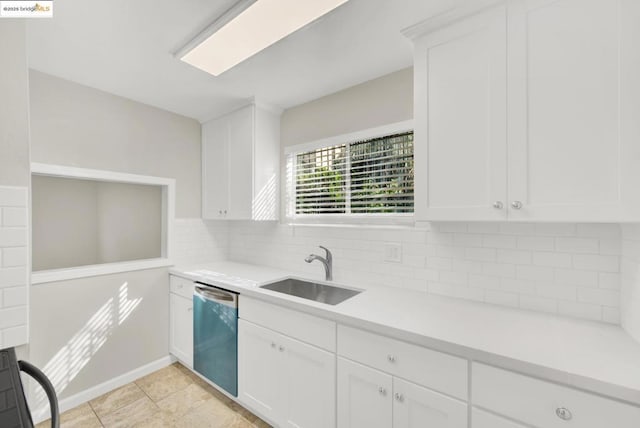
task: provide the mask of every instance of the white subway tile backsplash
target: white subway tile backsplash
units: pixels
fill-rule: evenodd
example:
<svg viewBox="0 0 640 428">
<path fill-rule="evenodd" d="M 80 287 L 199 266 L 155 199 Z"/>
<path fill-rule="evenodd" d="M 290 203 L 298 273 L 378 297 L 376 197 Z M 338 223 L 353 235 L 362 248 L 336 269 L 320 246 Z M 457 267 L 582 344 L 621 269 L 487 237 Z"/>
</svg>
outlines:
<svg viewBox="0 0 640 428">
<path fill-rule="evenodd" d="M 550 237 L 536 236 L 524 236 L 522 237 L 518 237 L 517 244 L 517 248 L 524 250 L 545 251 L 554 251 L 554 238 Z"/>
<path fill-rule="evenodd" d="M 0 247 L 11 247 L 26 246 L 28 237 L 27 228 L 8 228 L 2 227 L 0 230 Z"/>
<path fill-rule="evenodd" d="M 5 207 L 27 207 L 27 197 L 28 193 L 26 187 L 20 187 L 0 186 L 0 206 Z"/>
<path fill-rule="evenodd" d="M 619 272 L 620 268 L 620 258 L 615 256 L 593 255 L 582 255 L 576 254 L 572 256 L 575 269 L 580 269 L 594 271 L 615 272 Z"/>
<path fill-rule="evenodd" d="M 602 305 L 566 301 L 560 300 L 558 302 L 558 314 L 580 318 L 601 321 L 602 319 Z"/>
<path fill-rule="evenodd" d="M 7 248 L 0 249 L 1 257 L 1 261 L 0 266 L 5 268 L 10 267 L 18 267 L 27 265 L 27 247 L 9 247 Z"/>
<path fill-rule="evenodd" d="M 611 307 L 620 307 L 620 293 L 616 290 L 599 289 L 585 288 L 581 288 L 577 290 L 578 301 L 580 302 L 603 305 Z"/>
<path fill-rule="evenodd" d="M 578 253 L 597 254 L 599 251 L 599 240 L 591 238 L 574 238 L 565 237 L 561 238 L 556 238 L 556 247 L 557 251 L 563 252 L 574 253 Z"/>
<path fill-rule="evenodd" d="M 27 342 L 28 302 L 28 234 L 28 189 L 24 187 L 12 187 L 0 186 L 0 328 L 0 348 L 23 345 Z"/>
<path fill-rule="evenodd" d="M 304 264 L 303 258 L 311 252 L 317 252 L 317 245 L 327 244 L 334 254 L 334 275 L 337 281 L 346 281 L 362 287 L 379 284 L 412 289 L 452 297 L 615 323 L 617 307 L 615 300 L 620 282 L 620 256 L 615 254 L 615 247 L 622 248 L 618 225 L 436 222 L 417 230 L 400 228 L 296 226 L 250 222 L 221 222 L 227 226 L 226 232 L 219 226 L 207 232 L 221 242 L 202 244 L 217 256 L 223 252 L 220 248 L 227 246 L 228 259 L 243 262 L 256 262 L 314 277 L 322 277 L 322 268 Z M 384 242 L 401 243 L 403 260 L 399 263 L 382 263 Z M 637 245 L 629 244 L 640 263 L 640 238 Z M 201 231 L 203 226 L 192 226 Z"/>
<path fill-rule="evenodd" d="M 554 252 L 533 252 L 533 265 L 551 267 L 570 268 L 572 265 L 572 259 L 571 254 L 562 253 Z"/>
</svg>

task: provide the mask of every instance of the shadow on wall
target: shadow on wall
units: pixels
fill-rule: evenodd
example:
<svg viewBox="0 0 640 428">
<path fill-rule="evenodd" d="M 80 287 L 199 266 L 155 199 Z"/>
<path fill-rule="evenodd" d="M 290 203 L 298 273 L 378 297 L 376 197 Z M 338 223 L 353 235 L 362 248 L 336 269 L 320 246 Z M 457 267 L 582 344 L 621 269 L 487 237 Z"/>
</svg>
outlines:
<svg viewBox="0 0 640 428">
<path fill-rule="evenodd" d="M 142 302 L 143 298 L 129 299 L 129 288 L 128 282 L 124 282 L 119 288 L 117 296 L 111 297 L 89 318 L 84 326 L 77 332 L 71 338 L 46 364 L 42 369 L 52 382 L 59 397 L 67 387 L 103 346 L 117 327 L 123 324 Z M 34 409 L 40 409 L 47 406 L 48 401 L 42 389 L 38 388 L 34 395 Z"/>
</svg>

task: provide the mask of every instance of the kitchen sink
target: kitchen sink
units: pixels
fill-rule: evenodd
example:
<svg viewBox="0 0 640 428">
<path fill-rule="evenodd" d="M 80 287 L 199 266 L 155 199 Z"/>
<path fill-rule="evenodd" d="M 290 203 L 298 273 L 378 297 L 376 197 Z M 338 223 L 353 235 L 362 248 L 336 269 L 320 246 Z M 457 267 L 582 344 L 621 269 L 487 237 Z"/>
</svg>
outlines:
<svg viewBox="0 0 640 428">
<path fill-rule="evenodd" d="M 314 301 L 331 305 L 335 305 L 344 301 L 360 293 L 362 290 L 349 289 L 325 284 L 311 282 L 292 278 L 288 278 L 277 282 L 260 286 L 262 288 Z"/>
</svg>

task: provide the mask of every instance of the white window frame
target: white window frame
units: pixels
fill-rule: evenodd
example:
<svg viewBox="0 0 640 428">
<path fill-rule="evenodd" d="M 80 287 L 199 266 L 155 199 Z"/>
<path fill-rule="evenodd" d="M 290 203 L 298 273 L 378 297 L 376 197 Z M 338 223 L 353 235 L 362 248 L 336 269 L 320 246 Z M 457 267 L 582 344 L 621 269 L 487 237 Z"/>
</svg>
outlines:
<svg viewBox="0 0 640 428">
<path fill-rule="evenodd" d="M 406 226 L 415 224 L 415 192 L 414 196 L 414 213 L 364 214 L 360 215 L 354 214 L 343 215 L 339 214 L 313 214 L 295 215 L 295 171 L 290 171 L 293 167 L 292 163 L 294 154 L 312 151 L 317 149 L 373 139 L 406 132 L 414 131 L 414 120 L 408 120 L 350 133 L 343 134 L 323 139 L 286 147 L 284 151 L 285 158 L 284 177 L 284 212 L 282 217 L 285 223 L 291 225 L 333 225 L 337 224 L 376 225 L 393 225 Z M 290 178 L 289 174 L 293 174 Z"/>
<path fill-rule="evenodd" d="M 175 179 L 160 177 L 148 176 L 108 171 L 39 163 L 31 163 L 31 174 L 34 175 L 119 183 L 162 186 L 162 218 L 161 257 L 148 259 L 117 262 L 37 271 L 31 272 L 31 284 L 38 284 L 124 272 L 164 267 L 173 266 L 171 259 L 173 244 L 173 231 L 175 216 Z"/>
</svg>

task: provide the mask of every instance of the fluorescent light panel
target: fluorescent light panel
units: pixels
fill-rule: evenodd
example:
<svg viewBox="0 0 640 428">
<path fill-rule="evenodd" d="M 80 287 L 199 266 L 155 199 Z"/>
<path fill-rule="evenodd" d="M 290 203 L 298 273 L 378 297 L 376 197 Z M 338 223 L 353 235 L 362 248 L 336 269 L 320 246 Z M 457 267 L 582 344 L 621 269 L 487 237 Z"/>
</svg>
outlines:
<svg viewBox="0 0 640 428">
<path fill-rule="evenodd" d="M 257 0 L 225 25 L 220 28 L 205 40 L 182 56 L 181 60 L 216 76 L 222 73 L 341 5 L 349 0 Z"/>
</svg>

